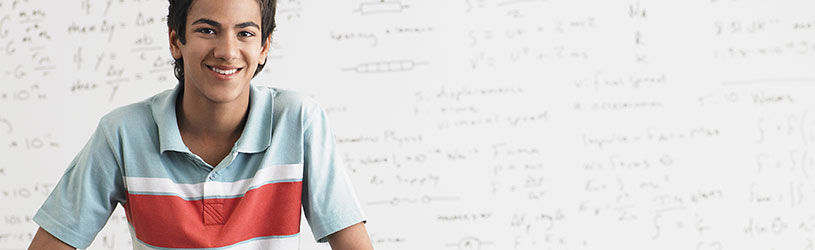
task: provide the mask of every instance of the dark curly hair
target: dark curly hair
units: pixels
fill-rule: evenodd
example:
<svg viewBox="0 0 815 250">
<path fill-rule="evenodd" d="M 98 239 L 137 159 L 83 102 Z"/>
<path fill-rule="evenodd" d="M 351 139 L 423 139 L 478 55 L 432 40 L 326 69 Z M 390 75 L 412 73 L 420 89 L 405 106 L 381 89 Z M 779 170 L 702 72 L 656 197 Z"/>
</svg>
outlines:
<svg viewBox="0 0 815 250">
<path fill-rule="evenodd" d="M 169 0 L 169 9 L 167 19 L 167 24 L 169 28 L 176 31 L 179 41 L 184 45 L 186 41 L 185 36 L 185 26 L 188 12 L 193 0 Z M 270 36 L 276 26 L 275 21 L 275 14 L 277 0 L 256 0 L 260 6 L 261 18 L 261 37 L 262 44 L 266 44 L 266 39 L 271 37 Z M 174 60 L 174 72 L 175 76 L 179 81 L 179 83 L 184 83 L 184 77 L 183 58 L 179 58 Z M 263 68 L 265 64 L 259 64 L 253 76 L 256 76 Z"/>
</svg>

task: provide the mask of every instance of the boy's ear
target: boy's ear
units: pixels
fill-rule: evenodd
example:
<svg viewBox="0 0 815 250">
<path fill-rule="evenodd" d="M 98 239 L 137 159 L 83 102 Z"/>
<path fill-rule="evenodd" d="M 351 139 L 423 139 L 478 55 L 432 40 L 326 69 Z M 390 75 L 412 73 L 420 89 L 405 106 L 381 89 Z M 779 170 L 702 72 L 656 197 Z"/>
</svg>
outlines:
<svg viewBox="0 0 815 250">
<path fill-rule="evenodd" d="M 266 40 L 264 44 L 262 44 L 262 48 L 261 52 L 259 56 L 259 61 L 258 59 L 259 64 L 263 64 L 265 65 L 267 59 L 267 55 L 270 49 L 272 37 L 270 33 Z"/>
<path fill-rule="evenodd" d="M 168 28 L 168 33 L 171 53 L 174 59 L 181 59 L 182 57 L 181 48 L 180 50 L 181 43 L 178 37 L 178 35 L 176 31 L 171 28 Z"/>
</svg>

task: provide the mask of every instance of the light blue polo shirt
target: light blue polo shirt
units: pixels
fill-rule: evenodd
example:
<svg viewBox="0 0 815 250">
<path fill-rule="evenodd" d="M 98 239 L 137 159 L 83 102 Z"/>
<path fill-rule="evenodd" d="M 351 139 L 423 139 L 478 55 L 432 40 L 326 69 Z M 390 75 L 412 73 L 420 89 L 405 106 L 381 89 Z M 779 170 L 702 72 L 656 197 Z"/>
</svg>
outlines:
<svg viewBox="0 0 815 250">
<path fill-rule="evenodd" d="M 169 249 L 182 248 L 299 249 L 301 205 L 316 240 L 324 243 L 328 235 L 365 220 L 335 144 L 325 112 L 314 100 L 295 92 L 251 85 L 248 117 L 240 138 L 226 157 L 216 166 L 211 166 L 189 150 L 182 141 L 176 119 L 176 98 L 184 89 L 179 84 L 175 89 L 162 92 L 144 101 L 118 108 L 103 117 L 89 141 L 71 163 L 59 182 L 33 219 L 44 229 L 67 244 L 79 248 L 87 248 L 105 224 L 118 203 L 124 207 L 130 227 L 134 249 Z"/>
</svg>

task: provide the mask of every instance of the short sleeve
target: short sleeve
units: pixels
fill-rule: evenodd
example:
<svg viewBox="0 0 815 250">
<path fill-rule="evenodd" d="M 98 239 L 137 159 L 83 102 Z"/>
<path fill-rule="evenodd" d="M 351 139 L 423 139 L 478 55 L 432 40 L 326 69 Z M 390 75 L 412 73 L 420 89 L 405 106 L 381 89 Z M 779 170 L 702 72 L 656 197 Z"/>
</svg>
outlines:
<svg viewBox="0 0 815 250">
<path fill-rule="evenodd" d="M 351 182 L 345 171 L 345 167 L 335 145 L 334 137 L 330 130 L 325 112 L 320 108 L 310 116 L 311 119 L 306 121 L 306 126 L 304 132 L 304 167 L 303 208 L 314 237 L 319 242 L 326 242 L 328 235 L 355 224 L 365 221 L 364 215 L 358 202 Z"/>
<path fill-rule="evenodd" d="M 38 225 L 60 240 L 76 248 L 87 248 L 98 233 L 104 226 L 118 203 L 123 203 L 125 199 L 125 194 L 121 171 L 116 151 L 110 142 L 101 122 L 88 142 L 70 164 L 62 177 L 49 196 L 33 218 Z"/>
</svg>

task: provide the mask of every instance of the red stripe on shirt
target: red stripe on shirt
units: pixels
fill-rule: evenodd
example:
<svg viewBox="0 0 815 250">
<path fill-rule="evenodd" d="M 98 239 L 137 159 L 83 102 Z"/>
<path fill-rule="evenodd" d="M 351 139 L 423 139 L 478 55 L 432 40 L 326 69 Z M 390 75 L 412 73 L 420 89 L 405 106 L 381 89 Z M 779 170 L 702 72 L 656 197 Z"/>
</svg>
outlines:
<svg viewBox="0 0 815 250">
<path fill-rule="evenodd" d="M 175 248 L 202 248 L 223 247 L 254 238 L 266 236 L 287 236 L 299 233 L 300 225 L 301 188 L 303 182 L 285 182 L 268 184 L 249 191 L 242 197 L 227 199 L 209 199 L 188 201 L 176 196 L 129 194 L 125 208 L 128 219 L 134 230 L 137 238 L 147 244 L 158 247 Z"/>
</svg>

